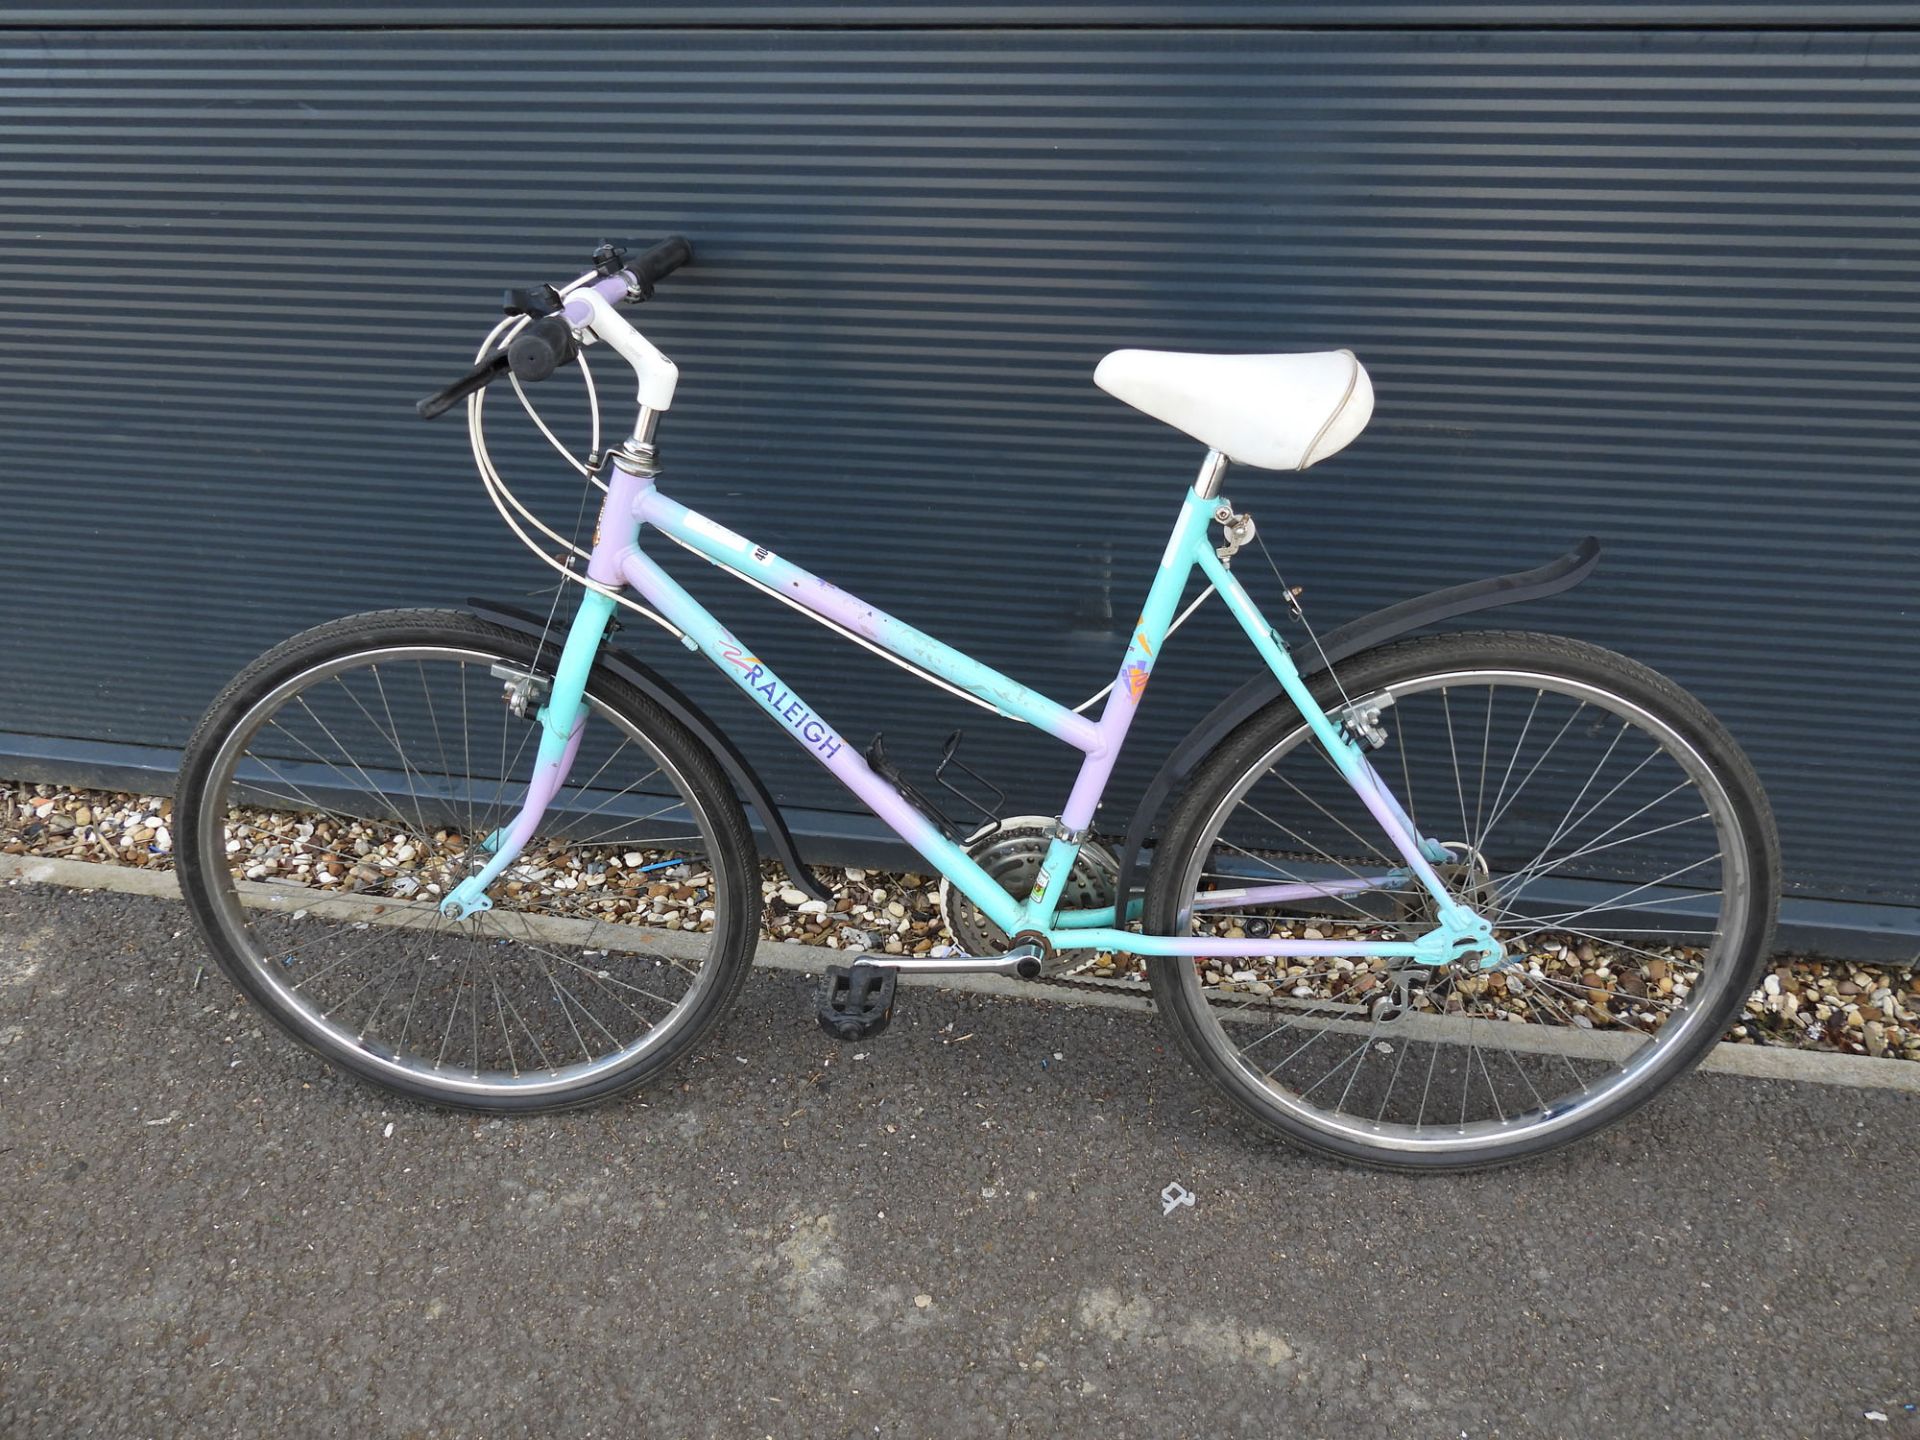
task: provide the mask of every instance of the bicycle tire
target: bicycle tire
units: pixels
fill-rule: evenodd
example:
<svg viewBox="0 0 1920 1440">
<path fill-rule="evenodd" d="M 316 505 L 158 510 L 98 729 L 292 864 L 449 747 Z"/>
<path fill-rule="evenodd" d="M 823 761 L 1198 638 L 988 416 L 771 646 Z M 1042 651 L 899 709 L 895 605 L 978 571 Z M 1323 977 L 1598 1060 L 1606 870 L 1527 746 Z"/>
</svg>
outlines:
<svg viewBox="0 0 1920 1440">
<path fill-rule="evenodd" d="M 1526 1159 L 1586 1137 L 1634 1112 L 1697 1063 L 1720 1038 L 1757 982 L 1769 952 L 1777 910 L 1780 867 L 1777 836 L 1767 799 L 1752 766 L 1722 725 L 1693 696 L 1647 667 L 1599 647 L 1565 638 L 1516 631 L 1427 636 L 1396 642 L 1353 658 L 1310 682 L 1315 698 L 1328 710 L 1379 693 L 1427 694 L 1451 676 L 1505 674 L 1554 678 L 1570 689 L 1608 695 L 1655 720 L 1697 756 L 1724 796 L 1741 852 L 1721 868 L 1743 875 L 1748 896 L 1734 933 L 1718 938 L 1708 957 L 1718 966 L 1712 997 L 1664 1050 L 1661 1034 L 1692 998 L 1691 992 L 1635 1055 L 1652 1054 L 1630 1083 L 1562 1123 L 1469 1142 L 1463 1122 L 1460 1143 L 1424 1146 L 1396 1133 L 1394 1145 L 1379 1142 L 1352 1116 L 1333 1124 L 1313 1118 L 1314 1105 L 1224 1051 L 1224 1029 L 1192 959 L 1156 956 L 1147 965 L 1153 994 L 1182 1054 L 1241 1112 L 1266 1132 L 1316 1153 L 1389 1170 L 1475 1170 Z M 1193 933 L 1188 878 L 1205 872 L 1195 850 L 1214 845 L 1206 830 L 1219 826 L 1222 806 L 1272 754 L 1297 744 L 1305 723 L 1284 699 L 1245 722 L 1201 764 L 1171 815 L 1149 877 L 1146 919 L 1149 934 Z M 1352 1074 L 1369 1063 L 1364 1039 Z M 1380 1113 L 1392 1102 L 1399 1061 Z M 1493 689 L 1489 685 L 1487 725 L 1492 729 Z"/>
<path fill-rule="evenodd" d="M 351 615 L 297 635 L 251 662 L 217 697 L 185 749 L 176 792 L 177 863 L 182 892 L 196 925 L 221 970 L 246 998 L 301 1044 L 356 1078 L 412 1100 L 490 1113 L 540 1113 L 591 1104 L 649 1083 L 700 1047 L 730 1009 L 751 967 L 762 903 L 756 849 L 740 802 L 714 759 L 682 725 L 617 676 L 597 667 L 588 681 L 587 702 L 673 777 L 689 815 L 699 822 L 713 882 L 710 956 L 682 1000 L 644 1034 L 654 1037 L 627 1057 L 602 1064 L 575 1083 L 539 1084 L 537 1066 L 528 1084 L 488 1091 L 451 1073 L 444 1079 L 410 1070 L 363 1039 L 355 1044 L 289 994 L 263 959 L 254 929 L 257 903 L 242 904 L 224 836 L 232 798 L 249 792 L 235 759 L 239 728 L 288 686 L 339 665 L 333 674 L 358 674 L 353 662 L 392 654 L 471 657 L 473 665 L 537 668 L 532 638 L 456 611 L 397 610 Z M 529 919 L 525 946 L 546 934 Z M 519 933 L 505 934 L 494 945 L 521 946 Z M 473 1043 L 478 1050 L 481 1026 L 476 1009 Z M 576 1032 L 579 1016 L 561 1004 Z"/>
</svg>

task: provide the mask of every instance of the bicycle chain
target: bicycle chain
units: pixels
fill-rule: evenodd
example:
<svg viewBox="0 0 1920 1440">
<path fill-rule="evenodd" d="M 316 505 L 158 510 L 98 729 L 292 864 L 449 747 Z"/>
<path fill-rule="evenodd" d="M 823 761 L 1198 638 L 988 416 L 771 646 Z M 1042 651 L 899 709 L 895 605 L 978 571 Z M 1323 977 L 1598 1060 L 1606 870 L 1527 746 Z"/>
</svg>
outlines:
<svg viewBox="0 0 1920 1440">
<path fill-rule="evenodd" d="M 1126 979 L 1119 976 L 1108 977 L 1041 974 L 1027 983 L 1053 988 L 1123 994 L 1139 997 L 1151 997 L 1151 988 L 1145 980 Z"/>
</svg>

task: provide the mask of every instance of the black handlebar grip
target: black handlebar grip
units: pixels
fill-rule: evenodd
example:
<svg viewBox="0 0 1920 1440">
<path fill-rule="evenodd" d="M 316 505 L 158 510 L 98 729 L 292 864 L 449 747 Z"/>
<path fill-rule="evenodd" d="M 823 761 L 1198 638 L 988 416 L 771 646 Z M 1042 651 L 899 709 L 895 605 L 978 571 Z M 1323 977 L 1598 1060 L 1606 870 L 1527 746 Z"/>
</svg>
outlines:
<svg viewBox="0 0 1920 1440">
<path fill-rule="evenodd" d="M 579 351 L 571 327 L 562 315 L 550 315 L 533 321 L 510 341 L 507 353 L 509 368 L 516 377 L 525 382 L 541 381 L 552 375 L 556 369 L 574 359 Z"/>
<path fill-rule="evenodd" d="M 578 345 L 563 315 L 553 314 L 533 320 L 510 343 L 505 352 L 497 352 L 445 388 L 417 402 L 416 410 L 423 419 L 439 416 L 464 396 L 479 390 L 509 370 L 526 383 L 543 380 L 577 357 Z M 623 243 L 619 248 L 634 257 L 623 266 L 646 288 L 693 260 L 692 246 L 684 236 L 672 236 L 643 249 L 638 241 Z"/>
<path fill-rule="evenodd" d="M 431 419 L 443 413 L 463 397 L 484 387 L 508 369 L 508 357 L 503 353 L 496 353 L 438 392 L 417 402 L 415 408 L 422 419 Z"/>
<path fill-rule="evenodd" d="M 643 284 L 649 286 L 692 261 L 693 255 L 690 243 L 685 237 L 675 235 L 642 250 L 637 241 L 624 242 L 621 246 L 631 257 L 624 267 L 635 275 Z"/>
</svg>

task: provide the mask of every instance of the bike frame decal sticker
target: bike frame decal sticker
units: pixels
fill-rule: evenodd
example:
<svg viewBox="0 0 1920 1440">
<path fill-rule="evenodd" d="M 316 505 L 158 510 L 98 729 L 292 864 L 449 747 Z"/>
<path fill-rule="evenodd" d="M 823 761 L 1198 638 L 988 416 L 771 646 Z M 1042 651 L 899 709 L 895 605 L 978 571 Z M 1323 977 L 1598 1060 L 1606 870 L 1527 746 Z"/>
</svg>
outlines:
<svg viewBox="0 0 1920 1440">
<path fill-rule="evenodd" d="M 756 662 L 747 668 L 742 682 L 748 689 L 764 696 L 769 710 L 784 723 L 810 748 L 829 759 L 837 753 L 842 742 L 834 733 L 815 717 L 797 697 L 793 697 L 771 677 L 762 682 L 761 677 L 767 673 L 764 666 Z"/>
<path fill-rule="evenodd" d="M 747 540 L 723 525 L 695 512 L 687 511 L 687 524 L 705 536 L 735 551 L 745 551 L 752 547 Z"/>
</svg>

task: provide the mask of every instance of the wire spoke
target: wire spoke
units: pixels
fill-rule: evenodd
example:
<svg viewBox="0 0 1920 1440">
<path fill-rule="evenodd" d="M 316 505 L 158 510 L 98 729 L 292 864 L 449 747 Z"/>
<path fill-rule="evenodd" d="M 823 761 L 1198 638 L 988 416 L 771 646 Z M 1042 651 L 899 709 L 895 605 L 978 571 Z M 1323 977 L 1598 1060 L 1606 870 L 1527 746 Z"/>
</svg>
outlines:
<svg viewBox="0 0 1920 1440">
<path fill-rule="evenodd" d="M 1527 869 L 1512 872 L 1502 877 L 1499 900 L 1518 893 L 1534 880 L 1559 869 L 1576 859 L 1656 834 L 1703 819 L 1712 820 L 1710 811 L 1689 816 L 1671 824 L 1649 829 L 1608 844 L 1598 843 L 1680 789 L 1689 787 L 1690 782 L 1683 782 L 1676 789 L 1627 816 L 1596 836 L 1583 847 L 1549 863 L 1535 865 Z"/>
<path fill-rule="evenodd" d="M 524 937 L 514 942 L 547 959 L 578 971 L 612 994 L 615 988 L 626 990 L 645 997 L 667 1007 L 670 1012 L 677 1003 L 642 987 L 601 974 L 598 970 L 542 946 L 533 941 L 531 927 L 524 915 L 516 915 L 525 933 Z M 621 1001 L 617 995 L 613 995 L 614 999 L 650 1029 L 654 1022 Z"/>
<path fill-rule="evenodd" d="M 268 727 L 286 736 L 307 751 L 316 761 L 330 769 L 350 791 L 366 795 L 386 806 L 391 822 L 405 832 L 407 822 L 391 799 L 360 772 L 365 785 L 355 784 L 345 771 L 322 755 L 303 738 L 284 726 L 277 715 L 267 721 Z M 369 824 L 388 824 L 386 817 L 347 817 Z M 275 770 L 276 779 L 299 792 L 299 787 Z M 272 768 L 263 757 L 251 756 L 255 763 Z M 315 808 L 324 811 L 328 808 L 315 803 Z M 304 707 L 305 697 L 296 697 Z"/>
<path fill-rule="evenodd" d="M 1309 884 L 1313 883 L 1263 857 L 1256 855 L 1222 836 L 1219 843 L 1246 856 L 1250 860 L 1266 866 L 1282 879 L 1297 884 Z M 1344 896 L 1332 895 L 1323 897 L 1342 905 L 1359 917 L 1366 927 L 1387 926 L 1397 924 L 1372 915 Z M 1344 867 L 1358 878 L 1362 878 L 1349 867 Z"/>
<path fill-rule="evenodd" d="M 1620 902 L 1651 889 L 1655 889 L 1669 881 L 1722 859 L 1722 853 L 1716 850 L 1713 854 L 1611 897 L 1608 901 L 1597 903 L 1554 919 L 1577 919 L 1597 911 L 1617 908 Z M 1691 893 L 1686 896 L 1646 902 L 1635 909 L 1649 909 L 1662 904 L 1690 902 L 1697 898 L 1697 894 Z M 1722 892 L 1716 890 L 1705 894 L 1717 895 Z"/>
<path fill-rule="evenodd" d="M 1465 836 L 1470 849 L 1474 848 L 1484 810 L 1485 789 L 1490 749 L 1495 687 L 1489 683 L 1487 687 L 1487 696 L 1480 767 L 1477 778 L 1475 810 L 1474 819 Z"/>
<path fill-rule="evenodd" d="M 394 722 L 377 663 L 368 667 L 388 721 L 388 728 L 384 731 L 359 699 L 337 674 L 334 678 L 367 720 L 371 728 L 391 745 L 402 766 L 402 773 L 414 811 L 420 835 L 424 838 L 429 832 L 420 804 L 419 794 L 414 785 L 415 768 L 398 738 L 399 726 Z M 428 783 L 423 773 L 420 777 L 422 784 Z"/>
<path fill-rule="evenodd" d="M 374 783 L 370 777 L 308 703 L 304 694 L 296 694 L 293 698 L 334 745 L 364 783 L 365 792 L 382 800 L 389 806 L 396 825 L 404 834 L 407 830 L 407 822 L 397 803 Z M 345 781 L 347 777 L 344 772 L 309 747 L 312 754 L 326 764 Z M 284 734 L 293 734 L 279 725 L 277 718 L 271 723 Z"/>
<path fill-rule="evenodd" d="M 1569 934 L 1609 949 L 1620 951 L 1650 960 L 1657 960 L 1672 964 L 1680 963 L 1667 956 L 1606 938 L 1590 935 L 1586 932 L 1562 925 L 1554 925 L 1524 932 L 1508 938 L 1507 944 L 1517 945 L 1539 934 Z"/>
<path fill-rule="evenodd" d="M 1587 842 L 1589 846 L 1605 838 L 1650 810 L 1683 791 L 1693 787 L 1693 780 L 1684 778 L 1672 787 L 1614 823 Z M 1530 878 L 1535 873 L 1545 873 L 1540 868 L 1540 864 L 1561 836 L 1557 834 L 1548 844 L 1535 861 L 1511 874 L 1508 879 Z M 1562 833 L 1570 838 L 1573 832 L 1597 811 L 1618 790 L 1619 784 L 1592 807 L 1572 826 Z M 1581 849 L 1546 868 L 1556 868 L 1567 861 L 1592 851 Z M 1641 769 L 1660 752 L 1655 752 L 1645 760 L 1628 776 L 1618 783 L 1623 784 Z"/>
<path fill-rule="evenodd" d="M 1569 826 L 1570 819 L 1626 734 L 1629 726 L 1623 718 L 1612 740 L 1563 816 L 1539 854 L 1520 868 L 1523 872 L 1538 863 L 1570 828 L 1576 828 L 1592 811 L 1583 814 L 1580 821 L 1575 821 Z M 1604 795 L 1596 807 L 1605 802 Z"/>
<path fill-rule="evenodd" d="M 268 771 L 276 781 L 287 786 L 297 799 L 269 790 L 258 780 L 245 779 L 234 782 L 250 795 L 261 794 L 296 807 L 303 805 L 313 812 L 343 824 L 383 825 L 387 822 L 381 817 L 357 815 L 328 806 L 314 798 L 289 777 L 285 775 L 270 761 L 262 757 L 249 756 L 250 762 Z M 268 722 L 277 727 L 278 722 Z"/>
<path fill-rule="evenodd" d="M 298 991 L 309 985 L 316 983 L 348 960 L 366 952 L 376 945 L 390 939 L 386 931 L 404 931 L 415 927 L 419 922 L 414 918 L 389 925 L 369 926 L 370 933 L 363 936 L 359 942 L 346 951 L 339 954 L 323 969 L 310 975 L 306 975 L 287 988 L 293 991 Z"/>
<path fill-rule="evenodd" d="M 1442 685 L 1440 692 L 1448 742 L 1449 754 L 1459 807 L 1461 823 L 1461 833 L 1464 838 L 1472 833 L 1472 827 L 1467 819 L 1463 782 L 1461 774 L 1450 701 L 1450 689 Z"/>
<path fill-rule="evenodd" d="M 1602 844 L 1593 844 L 1574 852 L 1547 866 L 1520 877 L 1508 877 L 1514 881 L 1512 890 L 1503 889 L 1495 895 L 1494 903 L 1498 904 L 1517 895 L 1534 882 L 1556 872 L 1575 860 L 1614 849 L 1621 845 L 1629 844 L 1706 820 L 1711 822 L 1712 816 L 1707 811 L 1649 829 Z"/>
<path fill-rule="evenodd" d="M 1488 820 L 1482 837 L 1483 845 L 1490 842 L 1494 828 L 1517 802 L 1541 767 L 1554 752 L 1579 716 L 1588 708 L 1586 702 L 1582 701 L 1563 723 L 1547 746 L 1536 759 L 1504 805 L 1496 808 Z"/>
<path fill-rule="evenodd" d="M 1475 958 L 1416 972 L 1405 964 L 1317 956 L 1295 974 L 1286 955 L 1248 958 L 1260 987 L 1199 984 L 1209 1047 L 1231 1056 L 1250 1084 L 1265 1084 L 1297 1115 L 1365 1144 L 1361 1126 L 1407 1131 L 1432 1139 L 1485 1139 L 1498 1153 L 1616 1092 L 1628 1062 L 1600 1032 L 1619 1036 L 1629 1051 L 1660 1043 L 1664 1022 L 1688 1012 L 1689 995 L 1663 994 L 1649 975 L 1687 977 L 1692 963 L 1651 945 L 1650 936 L 1710 943 L 1720 934 L 1715 869 L 1724 862 L 1720 791 L 1640 713 L 1585 678 L 1560 679 L 1527 666 L 1509 682 L 1493 662 L 1390 681 L 1402 806 L 1414 818 L 1415 797 L 1453 813 L 1467 856 L 1437 869 L 1450 895 L 1491 924 L 1511 959 L 1484 972 Z M 1223 909 L 1190 912 L 1202 934 L 1261 918 L 1291 933 L 1325 915 L 1343 928 L 1324 933 L 1400 936 L 1440 925 L 1441 902 L 1378 856 L 1382 845 L 1320 767 L 1344 781 L 1335 758 L 1286 727 L 1226 792 L 1187 856 L 1181 886 L 1208 893 L 1298 885 L 1271 902 L 1222 894 Z M 1485 856 L 1504 834 L 1515 864 L 1492 868 Z M 1557 943 L 1530 961 L 1528 944 Z M 1657 930 L 1663 908 L 1677 924 Z"/>
<path fill-rule="evenodd" d="M 1377 843 L 1362 836 L 1343 820 L 1336 816 L 1322 804 L 1311 796 L 1289 777 L 1279 776 L 1271 767 L 1267 774 L 1281 780 L 1291 790 L 1351 836 L 1365 851 L 1369 848 L 1379 849 Z M 1332 762 L 1321 752 L 1323 758 L 1331 768 Z M 1322 851 L 1323 857 L 1332 860 L 1332 856 Z"/>
<path fill-rule="evenodd" d="M 1472 849 L 1477 853 L 1484 853 L 1484 847 L 1495 818 L 1500 812 L 1514 768 L 1524 747 L 1545 692 L 1535 688 L 1533 699 L 1506 765 L 1492 806 L 1488 814 L 1486 829 L 1477 830 L 1469 839 Z M 1488 710 L 1491 717 L 1492 704 L 1491 687 Z"/>
</svg>

